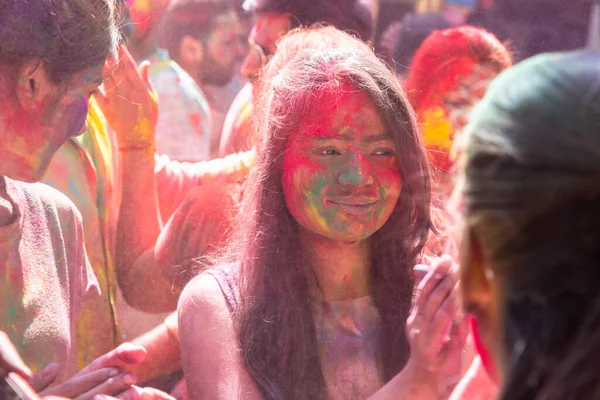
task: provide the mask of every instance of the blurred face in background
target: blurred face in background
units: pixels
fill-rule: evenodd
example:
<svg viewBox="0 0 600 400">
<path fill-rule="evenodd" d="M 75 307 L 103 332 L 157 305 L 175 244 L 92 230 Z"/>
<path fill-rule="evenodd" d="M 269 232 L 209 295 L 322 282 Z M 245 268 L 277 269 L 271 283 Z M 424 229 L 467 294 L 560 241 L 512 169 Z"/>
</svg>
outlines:
<svg viewBox="0 0 600 400">
<path fill-rule="evenodd" d="M 422 113 L 422 133 L 425 146 L 431 163 L 440 171 L 449 172 L 454 163 L 456 149 L 454 145 L 456 137 L 464 128 L 469 120 L 469 116 L 473 108 L 483 97 L 489 85 L 498 73 L 495 68 L 485 65 L 473 64 L 464 75 L 451 79 L 456 79 L 451 88 L 444 93 L 440 93 L 431 104 Z"/>
<path fill-rule="evenodd" d="M 220 15 L 216 19 L 214 28 L 209 36 L 204 42 L 204 49 L 205 49 L 199 71 L 204 83 L 219 86 L 223 86 L 230 82 L 235 74 L 246 49 L 243 40 L 243 32 L 241 24 L 237 15 L 233 10 Z"/>
<path fill-rule="evenodd" d="M 465 126 L 468 121 L 468 117 L 474 105 L 482 99 L 489 85 L 498 73 L 495 69 L 489 66 L 475 64 L 470 74 L 460 78 L 457 81 L 457 85 L 446 93 L 442 100 L 443 106 L 455 132 L 460 132 Z"/>
<path fill-rule="evenodd" d="M 170 0 L 127 0 L 129 6 L 131 22 L 133 26 L 133 37 L 139 39 L 148 36 L 158 25 L 164 15 L 169 4 Z"/>
<path fill-rule="evenodd" d="M 277 40 L 291 29 L 291 18 L 290 14 L 270 13 L 256 15 L 254 24 L 251 31 L 248 39 L 249 45 L 249 50 L 247 55 L 243 62 L 241 69 L 241 75 L 253 82 L 256 78 L 261 68 L 267 63 L 271 56 L 275 53 Z"/>
</svg>

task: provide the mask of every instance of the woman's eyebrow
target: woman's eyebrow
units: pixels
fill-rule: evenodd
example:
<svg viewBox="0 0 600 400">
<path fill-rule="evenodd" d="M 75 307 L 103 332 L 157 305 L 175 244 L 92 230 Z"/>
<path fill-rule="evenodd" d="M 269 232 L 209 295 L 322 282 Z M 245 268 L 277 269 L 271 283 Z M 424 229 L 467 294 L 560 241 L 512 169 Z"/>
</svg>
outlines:
<svg viewBox="0 0 600 400">
<path fill-rule="evenodd" d="M 354 135 L 335 133 L 334 134 L 323 136 L 312 136 L 306 139 L 322 142 L 329 140 L 341 140 L 347 142 L 353 141 Z M 382 141 L 387 141 L 392 140 L 391 136 L 387 133 L 382 133 L 380 134 L 370 135 L 363 138 L 362 141 L 368 143 L 372 143 Z"/>
<path fill-rule="evenodd" d="M 392 137 L 387 133 L 381 133 L 379 134 L 367 136 L 363 139 L 364 142 L 371 143 L 381 141 L 391 141 Z"/>
<path fill-rule="evenodd" d="M 340 140 L 344 141 L 349 142 L 352 140 L 352 135 L 345 134 L 339 133 L 331 133 L 333 134 L 321 135 L 316 135 L 309 137 L 309 139 L 319 141 L 336 140 Z"/>
</svg>

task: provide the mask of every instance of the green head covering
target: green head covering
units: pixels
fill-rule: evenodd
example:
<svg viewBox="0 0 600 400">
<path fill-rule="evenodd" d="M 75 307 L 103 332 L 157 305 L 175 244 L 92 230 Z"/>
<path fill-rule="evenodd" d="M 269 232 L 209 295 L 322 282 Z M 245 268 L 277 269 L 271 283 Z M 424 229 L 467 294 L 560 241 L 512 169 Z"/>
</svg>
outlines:
<svg viewBox="0 0 600 400">
<path fill-rule="evenodd" d="M 524 61 L 500 74 L 490 86 L 484 98 L 476 108 L 465 131 L 467 137 L 478 136 L 505 144 L 517 159 L 526 164 L 543 164 L 548 163 L 557 167 L 553 149 L 547 154 L 546 149 L 559 146 L 564 153 L 570 153 L 574 159 L 568 159 L 568 168 L 577 168 L 599 170 L 600 152 L 600 52 L 579 51 L 566 53 L 543 54 Z M 598 146 L 588 146 L 595 141 Z M 548 140 L 555 142 L 549 146 Z"/>
</svg>

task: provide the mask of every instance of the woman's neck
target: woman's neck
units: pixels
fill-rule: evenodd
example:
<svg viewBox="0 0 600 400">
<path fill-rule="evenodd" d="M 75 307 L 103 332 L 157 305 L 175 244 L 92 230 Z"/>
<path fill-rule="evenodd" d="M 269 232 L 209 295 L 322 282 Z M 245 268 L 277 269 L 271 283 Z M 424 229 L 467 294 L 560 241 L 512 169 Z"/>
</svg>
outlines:
<svg viewBox="0 0 600 400">
<path fill-rule="evenodd" d="M 325 301 L 336 301 L 354 299 L 370 295 L 371 246 L 369 239 L 357 242 L 346 242 L 334 240 L 303 230 L 300 234 L 300 241 L 307 254 L 313 268 L 315 277 Z"/>
</svg>

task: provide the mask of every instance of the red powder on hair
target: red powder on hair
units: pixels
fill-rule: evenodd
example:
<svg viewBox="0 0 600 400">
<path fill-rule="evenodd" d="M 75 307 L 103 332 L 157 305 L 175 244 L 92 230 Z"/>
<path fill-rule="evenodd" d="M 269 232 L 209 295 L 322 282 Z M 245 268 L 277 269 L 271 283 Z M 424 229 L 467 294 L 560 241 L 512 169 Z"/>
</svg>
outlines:
<svg viewBox="0 0 600 400">
<path fill-rule="evenodd" d="M 458 80 L 469 75 L 475 64 L 491 66 L 499 71 L 509 67 L 512 63 L 511 55 L 504 45 L 493 35 L 482 29 L 468 26 L 433 32 L 423 43 L 415 55 L 406 85 L 413 106 L 418 113 L 425 109 L 438 104 L 446 93 L 457 85 Z"/>
</svg>

